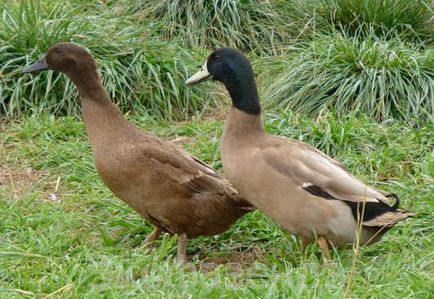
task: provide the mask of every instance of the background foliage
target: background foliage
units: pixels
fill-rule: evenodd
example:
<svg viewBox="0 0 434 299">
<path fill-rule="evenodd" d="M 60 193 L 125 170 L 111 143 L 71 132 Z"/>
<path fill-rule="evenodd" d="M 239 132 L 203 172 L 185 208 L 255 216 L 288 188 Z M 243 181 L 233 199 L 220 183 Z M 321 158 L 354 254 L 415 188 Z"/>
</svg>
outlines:
<svg viewBox="0 0 434 299">
<path fill-rule="evenodd" d="M 277 107 L 305 113 L 311 116 L 318 116 L 322 111 L 332 109 L 340 116 L 350 111 L 359 111 L 380 121 L 390 118 L 418 121 L 433 120 L 434 57 L 433 42 L 434 31 L 433 2 L 429 0 L 406 1 L 368 0 L 280 0 L 260 1 L 256 0 L 168 1 L 129 0 L 115 1 L 37 1 L 3 1 L 0 5 L 0 108 L 3 114 L 16 115 L 47 111 L 60 115 L 76 115 L 80 108 L 74 88 L 62 75 L 52 73 L 22 76 L 18 72 L 41 54 L 56 41 L 73 41 L 87 46 L 98 60 L 106 87 L 125 112 L 132 110 L 168 119 L 186 119 L 209 108 L 214 108 L 221 103 L 221 92 L 210 93 L 209 85 L 189 89 L 184 86 L 184 81 L 206 57 L 213 47 L 229 46 L 239 48 L 248 54 L 254 63 L 265 67 L 258 69 L 261 82 L 267 82 L 263 95 L 269 108 Z M 266 67 L 272 61 L 275 67 Z"/>
<path fill-rule="evenodd" d="M 434 195 L 433 0 L 172 0 L 70 0 L 2 0 L 0 9 L 0 298 L 336 298 L 431 298 L 433 286 Z M 349 171 L 367 183 L 400 196 L 402 207 L 416 212 L 416 216 L 396 226 L 377 244 L 364 248 L 333 251 L 333 261 L 325 264 L 316 245 L 309 246 L 306 256 L 301 256 L 299 239 L 286 233 L 258 211 L 245 216 L 222 235 L 190 239 L 187 250 L 190 260 L 199 271 L 192 273 L 172 262 L 176 251 L 176 237 L 163 234 L 151 250 L 142 243 L 153 227 L 110 192 L 97 175 L 81 117 L 79 100 L 74 87 L 64 75 L 52 72 L 22 75 L 21 70 L 37 59 L 57 41 L 74 41 L 89 48 L 97 60 L 107 90 L 132 122 L 148 131 L 175 142 L 217 169 L 221 168 L 219 145 L 228 98 L 220 83 L 205 83 L 193 88 L 184 87 L 184 80 L 202 64 L 213 47 L 230 46 L 242 49 L 253 63 L 264 108 L 264 124 L 268 132 L 307 142 L 341 161 Z"/>
</svg>

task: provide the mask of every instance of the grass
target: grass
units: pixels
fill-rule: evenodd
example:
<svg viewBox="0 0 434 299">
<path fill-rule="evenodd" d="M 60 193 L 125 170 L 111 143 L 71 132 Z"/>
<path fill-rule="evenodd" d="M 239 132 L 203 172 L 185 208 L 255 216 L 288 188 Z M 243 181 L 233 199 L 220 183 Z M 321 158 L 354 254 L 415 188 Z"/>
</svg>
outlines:
<svg viewBox="0 0 434 299">
<path fill-rule="evenodd" d="M 352 0 L 282 0 L 142 1 L 38 0 L 36 1 L 0 1 L 0 229 L 0 298 L 297 298 L 431 298 L 434 285 L 433 243 L 434 149 L 434 67 L 432 2 L 425 0 L 406 1 Z M 96 174 L 89 145 L 80 116 L 80 106 L 75 88 L 65 76 L 51 72 L 23 76 L 20 71 L 38 58 L 56 41 L 74 41 L 89 48 L 99 64 L 104 84 L 110 95 L 137 125 L 166 139 L 175 139 L 189 151 L 220 170 L 219 138 L 223 125 L 220 114 L 225 108 L 226 93 L 213 82 L 186 89 L 184 81 L 203 61 L 212 47 L 235 46 L 246 52 L 253 63 L 266 110 L 265 123 L 268 132 L 306 141 L 339 160 L 355 175 L 366 182 L 399 195 L 403 206 L 417 213 L 415 217 L 393 228 L 382 241 L 357 253 L 350 249 L 335 251 L 332 263 L 324 263 L 316 245 L 309 246 L 306 258 L 301 256 L 299 240 L 278 228 L 270 219 L 257 211 L 239 220 L 229 231 L 217 236 L 190 240 L 187 253 L 199 272 L 190 272 L 175 265 L 176 238 L 166 235 L 160 237 L 152 251 L 142 244 L 153 228 L 109 191 Z"/>
<path fill-rule="evenodd" d="M 149 251 L 143 247 L 143 241 L 152 228 L 134 212 L 111 194 L 98 177 L 94 168 L 90 149 L 81 121 L 71 117 L 36 116 L 14 121 L 3 122 L 0 132 L 1 147 L 0 154 L 1 167 L 0 206 L 3 214 L 0 224 L 0 293 L 5 298 L 31 298 L 51 295 L 64 298 L 127 297 L 133 298 L 146 296 L 150 298 L 172 297 L 176 298 L 195 297 L 243 297 L 247 298 L 268 297 L 332 298 L 343 297 L 353 258 L 352 250 L 335 251 L 333 262 L 325 265 L 321 260 L 318 248 L 311 246 L 305 259 L 300 256 L 300 246 L 297 240 L 285 233 L 258 211 L 242 219 L 227 232 L 218 236 L 194 239 L 189 243 L 188 254 L 196 266 L 209 262 L 223 263 L 218 267 L 191 273 L 173 264 L 177 240 L 167 235 L 159 239 L 155 250 Z M 432 226 L 434 161 L 431 154 L 434 128 L 429 126 L 413 129 L 397 121 L 379 124 L 353 114 L 341 121 L 332 115 L 326 115 L 317 121 L 292 113 L 266 114 L 266 127 L 269 132 L 303 140 L 338 158 L 357 176 L 386 190 L 392 190 L 401 196 L 403 207 L 408 207 L 417 213 L 416 217 L 397 226 L 378 244 L 363 249 L 357 259 L 349 298 L 425 298 L 429 297 L 432 270 L 433 233 Z M 222 122 L 214 120 L 195 120 L 171 125 L 151 117 L 142 116 L 131 119 L 138 125 L 168 139 L 183 138 L 186 149 L 219 169 L 218 138 L 222 130 Z"/>
<path fill-rule="evenodd" d="M 80 15 L 81 7 L 61 1 L 46 3 L 42 1 L 23 1 L 12 4 L 8 3 L 0 4 L 0 41 L 3 45 L 0 49 L 0 110 L 5 114 L 14 116 L 35 113 L 50 112 L 56 115 L 77 115 L 81 109 L 75 88 L 63 74 L 49 72 L 30 76 L 23 76 L 19 73 L 25 66 L 36 60 L 52 45 L 58 41 L 74 41 L 88 47 L 92 52 L 98 62 L 107 90 L 125 112 L 131 110 L 153 113 L 161 118 L 180 120 L 199 113 L 209 107 L 215 106 L 212 100 L 204 102 L 205 90 L 184 88 L 184 81 L 196 66 L 195 53 L 181 48 L 177 45 L 150 38 L 146 26 L 134 26 L 134 21 L 123 15 L 116 17 L 111 13 L 89 10 L 91 14 Z"/>
<path fill-rule="evenodd" d="M 354 109 L 380 121 L 391 118 L 407 120 L 431 121 L 434 115 L 433 106 L 434 55 L 431 47 L 434 30 L 432 2 L 425 0 L 408 1 L 370 0 L 308 0 L 232 1 L 227 0 L 199 1 L 135 1 L 125 0 L 116 2 L 76 0 L 70 2 L 37 0 L 33 1 L 3 1 L 0 6 L 0 114 L 16 116 L 49 112 L 55 115 L 79 115 L 80 107 L 74 86 L 62 75 L 49 72 L 30 76 L 21 76 L 20 72 L 24 67 L 40 57 L 56 41 L 72 41 L 82 44 L 91 50 L 99 64 L 106 88 L 124 112 L 133 111 L 152 114 L 161 119 L 182 120 L 209 112 L 219 105 L 221 97 L 205 87 L 185 88 L 185 80 L 203 61 L 212 47 L 229 46 L 239 48 L 248 54 L 254 64 L 263 66 L 259 74 L 262 80 L 268 83 L 266 98 L 271 107 L 297 111 L 316 116 L 324 110 L 333 109 L 339 117 Z"/>
<path fill-rule="evenodd" d="M 432 44 L 434 33 L 434 3 L 430 0 L 417 0 L 413 1 L 401 0 L 323 0 L 318 11 L 319 15 L 333 26 L 356 35 L 363 31 L 368 35 L 385 36 L 394 36 L 389 33 L 395 32 L 408 39 L 420 43 Z"/>
<path fill-rule="evenodd" d="M 392 41 L 381 39 L 368 38 L 362 39 L 336 33 L 334 36 L 323 36 L 314 40 L 305 47 L 291 52 L 288 57 L 283 56 L 280 60 L 284 62 L 274 68 L 270 67 L 265 71 L 263 80 L 274 77 L 266 89 L 265 98 L 270 106 L 277 106 L 284 109 L 302 112 L 312 116 L 316 116 L 326 109 L 332 109 L 339 115 L 345 115 L 350 111 L 358 111 L 380 121 L 390 118 L 402 119 L 408 122 L 434 120 L 434 51 L 407 44 L 397 39 Z"/>
<path fill-rule="evenodd" d="M 212 48 L 226 46 L 235 47 L 247 52 L 252 51 L 270 53 L 277 52 L 288 36 L 284 17 L 277 11 L 270 1 L 246 0 L 242 1 L 222 0 L 193 0 L 184 1 L 180 0 L 173 1 L 169 0 L 159 1 L 157 5 L 153 0 L 141 0 L 132 5 L 144 20 L 150 18 L 159 22 L 159 34 L 166 39 L 179 38 L 185 47 L 193 47 Z"/>
<path fill-rule="evenodd" d="M 315 39 L 318 33 L 328 35 L 336 30 L 352 36 L 376 37 L 380 38 L 393 39 L 398 35 L 403 39 L 413 43 L 422 44 L 427 47 L 432 47 L 434 32 L 434 3 L 430 0 L 417 0 L 413 1 L 403 0 L 272 0 L 273 6 L 284 19 L 291 37 L 299 41 Z"/>
</svg>

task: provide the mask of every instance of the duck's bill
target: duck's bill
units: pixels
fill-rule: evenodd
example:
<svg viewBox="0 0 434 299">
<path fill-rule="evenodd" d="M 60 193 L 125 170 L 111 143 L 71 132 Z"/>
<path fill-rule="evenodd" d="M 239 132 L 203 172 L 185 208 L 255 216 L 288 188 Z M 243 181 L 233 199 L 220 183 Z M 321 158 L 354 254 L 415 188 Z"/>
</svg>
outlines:
<svg viewBox="0 0 434 299">
<path fill-rule="evenodd" d="M 185 84 L 188 85 L 192 85 L 197 84 L 211 78 L 211 75 L 207 69 L 207 63 L 205 63 L 199 71 L 186 80 Z"/>
<path fill-rule="evenodd" d="M 30 73 L 44 70 L 49 69 L 49 66 L 46 60 L 45 55 L 43 58 L 29 66 L 23 70 L 23 73 Z"/>
</svg>

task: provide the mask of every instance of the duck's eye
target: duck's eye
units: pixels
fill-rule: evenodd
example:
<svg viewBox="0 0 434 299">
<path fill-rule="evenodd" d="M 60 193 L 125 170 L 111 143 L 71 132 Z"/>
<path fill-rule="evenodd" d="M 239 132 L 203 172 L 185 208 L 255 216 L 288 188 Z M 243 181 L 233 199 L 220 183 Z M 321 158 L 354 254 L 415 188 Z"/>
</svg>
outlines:
<svg viewBox="0 0 434 299">
<path fill-rule="evenodd" d="M 219 59 L 219 55 L 214 52 L 209 56 L 210 61 L 211 60 L 218 60 Z"/>
</svg>

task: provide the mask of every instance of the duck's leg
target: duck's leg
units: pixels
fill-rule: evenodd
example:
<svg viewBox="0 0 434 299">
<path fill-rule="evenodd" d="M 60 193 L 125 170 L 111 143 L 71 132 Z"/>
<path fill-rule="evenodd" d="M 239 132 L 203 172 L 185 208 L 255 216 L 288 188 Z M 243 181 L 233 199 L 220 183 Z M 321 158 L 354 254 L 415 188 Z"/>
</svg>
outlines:
<svg viewBox="0 0 434 299">
<path fill-rule="evenodd" d="M 187 240 L 187 236 L 186 234 L 182 234 L 178 236 L 178 243 L 177 252 L 176 261 L 181 264 L 185 264 L 187 261 L 186 246 Z"/>
<path fill-rule="evenodd" d="M 318 244 L 321 250 L 325 260 L 331 260 L 331 258 L 329 250 L 329 246 L 327 240 L 322 236 L 320 236 L 317 241 Z"/>
<path fill-rule="evenodd" d="M 144 243 L 145 243 L 145 246 L 150 246 L 152 242 L 156 240 L 162 232 L 157 226 L 152 232 L 146 239 Z"/>
<path fill-rule="evenodd" d="M 301 252 L 303 256 L 306 256 L 306 250 L 307 246 L 311 243 L 311 240 L 306 238 L 302 236 L 300 236 L 301 242 Z"/>
</svg>

